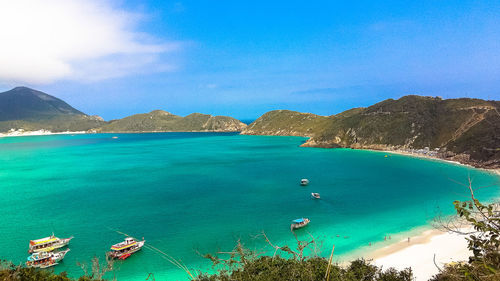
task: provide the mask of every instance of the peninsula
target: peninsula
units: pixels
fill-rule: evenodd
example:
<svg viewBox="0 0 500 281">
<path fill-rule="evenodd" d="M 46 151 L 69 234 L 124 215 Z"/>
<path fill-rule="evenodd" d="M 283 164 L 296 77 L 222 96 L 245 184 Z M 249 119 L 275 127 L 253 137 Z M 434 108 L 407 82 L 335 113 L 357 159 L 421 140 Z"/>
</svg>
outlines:
<svg viewBox="0 0 500 281">
<path fill-rule="evenodd" d="M 482 168 L 500 168 L 500 101 L 489 101 L 465 98 L 444 100 L 438 97 L 429 97 L 410 95 L 397 100 L 389 99 L 366 108 L 354 108 L 338 114 L 329 116 L 322 116 L 285 110 L 278 110 L 267 112 L 241 132 L 242 134 L 260 135 L 302 136 L 310 138 L 301 146 L 310 147 L 367 149 L 416 153 L 459 162 Z"/>
</svg>

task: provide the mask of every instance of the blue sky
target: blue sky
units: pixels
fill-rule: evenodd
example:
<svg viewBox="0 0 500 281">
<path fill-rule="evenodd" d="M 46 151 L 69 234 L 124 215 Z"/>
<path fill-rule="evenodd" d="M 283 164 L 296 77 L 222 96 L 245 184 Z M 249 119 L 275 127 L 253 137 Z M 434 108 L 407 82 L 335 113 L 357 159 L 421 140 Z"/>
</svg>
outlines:
<svg viewBox="0 0 500 281">
<path fill-rule="evenodd" d="M 26 7 L 37 7 L 33 3 L 38 2 L 54 16 L 41 18 L 24 30 L 22 39 L 7 40 L 14 35 L 3 37 L 10 43 L 11 49 L 0 50 L 12 66 L 0 68 L 0 91 L 16 85 L 27 85 L 61 98 L 86 113 L 101 115 L 107 120 L 159 109 L 182 115 L 197 112 L 219 115 L 229 115 L 243 119 L 253 119 L 272 109 L 288 109 L 330 115 L 353 107 L 367 106 L 387 98 L 397 98 L 409 94 L 452 97 L 474 97 L 500 100 L 500 1 L 309 1 L 179 1 L 115 1 L 73 0 L 72 5 L 56 0 L 39 1 L 19 0 L 28 4 L 24 7 L 2 7 L 10 8 L 9 31 L 0 30 L 0 34 L 16 29 L 16 10 L 26 22 Z M 32 26 L 46 21 L 48 27 L 36 32 L 51 32 L 34 42 L 43 42 L 47 37 L 66 38 L 36 49 L 23 48 Z"/>
</svg>

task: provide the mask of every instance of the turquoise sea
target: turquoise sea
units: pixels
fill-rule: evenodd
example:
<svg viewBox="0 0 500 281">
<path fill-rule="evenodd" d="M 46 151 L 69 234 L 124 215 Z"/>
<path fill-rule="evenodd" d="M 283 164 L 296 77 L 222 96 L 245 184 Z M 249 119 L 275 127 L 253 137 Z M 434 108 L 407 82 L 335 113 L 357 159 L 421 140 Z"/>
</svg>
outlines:
<svg viewBox="0 0 500 281">
<path fill-rule="evenodd" d="M 152 134 L 103 134 L 18 137 L 0 139 L 0 258 L 22 263 L 26 260 L 29 240 L 48 236 L 53 232 L 60 237 L 75 236 L 70 245 L 71 250 L 55 272 L 66 271 L 73 277 L 83 274 L 76 262 L 89 262 L 94 255 L 102 258 L 110 246 L 124 239 L 113 228 L 138 238 L 145 237 L 147 243 L 180 260 L 191 268 L 209 269 L 209 263 L 197 254 L 231 250 L 239 238 L 250 248 L 266 251 L 265 242 L 255 236 L 264 230 L 273 243 L 294 245 L 294 238 L 290 231 L 290 220 L 306 216 L 312 221 L 308 227 L 297 232 L 303 239 L 310 233 L 323 242 L 323 253 L 327 256 L 335 243 L 335 260 L 341 259 L 354 250 L 372 243 L 383 244 L 384 237 L 426 225 L 438 214 L 454 214 L 452 201 L 467 199 L 467 189 L 453 181 L 465 182 L 469 174 L 475 186 L 496 185 L 480 190 L 479 199 L 490 200 L 499 195 L 499 177 L 488 172 L 443 162 L 375 152 L 345 149 L 323 149 L 298 147 L 306 139 L 298 137 L 247 136 L 219 133 L 156 133 Z M 146 248 L 126 260 L 117 262 L 115 274 L 118 280 L 145 280 L 149 273 L 154 273 L 156 280 L 186 280 L 187 276 L 160 256 Z M 300 178 L 308 178 L 311 184 L 305 188 L 299 185 Z M 310 192 L 320 192 L 322 200 L 311 200 Z"/>
</svg>

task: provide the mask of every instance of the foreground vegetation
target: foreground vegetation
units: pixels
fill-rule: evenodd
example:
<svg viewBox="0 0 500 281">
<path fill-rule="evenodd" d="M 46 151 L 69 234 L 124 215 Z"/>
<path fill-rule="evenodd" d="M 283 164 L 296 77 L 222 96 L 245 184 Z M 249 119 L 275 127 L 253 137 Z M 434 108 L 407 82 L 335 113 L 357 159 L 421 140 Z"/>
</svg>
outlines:
<svg viewBox="0 0 500 281">
<path fill-rule="evenodd" d="M 56 274 L 50 269 L 46 269 L 28 268 L 21 265 L 15 265 L 7 261 L 0 261 L 0 281 L 77 281 L 104 281 L 104 275 L 108 272 L 113 270 L 113 261 L 108 259 L 102 264 L 96 256 L 92 260 L 90 265 L 78 263 L 76 264 L 81 267 L 84 273 L 82 276 L 77 279 L 73 279 L 67 276 L 67 272 L 63 272 Z"/>
<path fill-rule="evenodd" d="M 225 269 L 220 270 L 217 274 L 201 274 L 195 279 L 199 281 L 228 281 L 232 280 L 247 281 L 286 280 L 337 281 L 411 281 L 413 276 L 410 268 L 401 271 L 391 268 L 384 270 L 363 260 L 358 260 L 351 262 L 349 266 L 345 267 L 329 264 L 327 259 L 319 257 L 307 258 L 303 260 L 292 259 L 288 259 L 278 256 L 275 257 L 263 256 L 244 263 L 244 265 L 232 271 Z"/>
<path fill-rule="evenodd" d="M 273 257 L 264 256 L 255 260 L 249 261 L 246 265 L 231 272 L 226 270 L 222 270 L 217 274 L 210 275 L 210 274 L 201 273 L 194 279 L 200 281 L 213 281 L 218 280 L 222 281 L 239 280 L 243 281 L 248 280 L 313 280 L 352 281 L 410 281 L 412 276 L 411 270 L 398 271 L 394 269 L 383 270 L 363 260 L 358 260 L 351 263 L 348 267 L 344 268 L 334 265 L 329 268 L 331 272 L 327 280 L 325 276 L 328 266 L 328 260 L 319 257 L 307 259 L 301 261 L 279 257 L 271 258 Z M 96 276 L 85 275 L 77 279 L 69 278 L 65 272 L 57 274 L 49 270 L 43 270 L 13 265 L 5 262 L 0 272 L 0 280 L 5 281 L 94 281 L 104 280 Z"/>
<path fill-rule="evenodd" d="M 447 265 L 435 276 L 430 281 L 456 281 L 469 280 L 496 281 L 500 280 L 500 209 L 499 203 L 485 205 L 475 198 L 474 191 L 483 187 L 474 189 L 470 178 L 468 186 L 471 196 L 471 200 L 467 201 L 455 201 L 454 203 L 458 217 L 466 221 L 468 226 L 472 226 L 473 230 L 468 233 L 464 233 L 461 226 L 447 226 L 448 230 L 467 235 L 468 247 L 473 254 L 467 262 L 455 263 Z"/>
</svg>

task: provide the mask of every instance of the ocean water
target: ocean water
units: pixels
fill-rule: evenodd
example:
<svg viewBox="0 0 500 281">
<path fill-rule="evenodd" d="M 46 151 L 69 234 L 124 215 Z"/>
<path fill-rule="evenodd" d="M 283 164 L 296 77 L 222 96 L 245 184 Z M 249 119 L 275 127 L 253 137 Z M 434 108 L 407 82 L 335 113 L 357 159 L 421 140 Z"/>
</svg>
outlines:
<svg viewBox="0 0 500 281">
<path fill-rule="evenodd" d="M 83 272 L 76 262 L 89 263 L 93 256 L 103 257 L 110 246 L 124 238 L 117 230 L 139 238 L 144 237 L 149 244 L 180 260 L 192 269 L 210 270 L 210 264 L 200 254 L 232 250 L 239 238 L 249 248 L 264 252 L 271 250 L 258 234 L 264 231 L 274 244 L 295 246 L 295 239 L 290 230 L 290 220 L 306 216 L 312 223 L 297 232 L 299 238 L 307 238 L 309 233 L 322 242 L 322 252 L 326 257 L 335 243 L 335 259 L 340 260 L 355 250 L 373 243 L 383 244 L 384 237 L 428 225 L 437 214 L 453 214 L 453 200 L 467 200 L 467 189 L 455 182 L 465 182 L 470 175 L 475 186 L 492 186 L 479 190 L 479 199 L 491 200 L 499 195 L 499 177 L 488 172 L 443 162 L 375 152 L 344 149 L 300 148 L 304 138 L 295 137 L 245 136 L 236 134 L 214 133 L 158 133 L 153 134 L 113 134 L 65 135 L 0 138 L 0 259 L 10 260 L 17 264 L 26 261 L 29 240 L 44 237 L 54 232 L 59 237 L 74 236 L 65 260 L 55 268 L 55 272 L 66 271 L 72 276 L 80 276 Z M 145 280 L 149 273 L 154 273 L 156 280 L 187 280 L 187 275 L 154 252 L 144 249 L 126 260 L 115 262 L 116 271 L 107 277 L 116 276 L 118 280 Z M 305 188 L 299 185 L 300 178 L 308 178 L 311 184 Z M 322 200 L 311 200 L 310 192 L 320 192 Z"/>
</svg>

